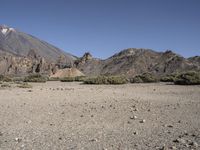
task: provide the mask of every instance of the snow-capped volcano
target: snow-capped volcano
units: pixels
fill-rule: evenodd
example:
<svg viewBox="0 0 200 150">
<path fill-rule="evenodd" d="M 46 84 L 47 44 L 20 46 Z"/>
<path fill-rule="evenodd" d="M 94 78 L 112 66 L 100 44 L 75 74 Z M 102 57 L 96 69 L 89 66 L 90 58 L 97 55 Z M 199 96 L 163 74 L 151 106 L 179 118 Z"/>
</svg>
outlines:
<svg viewBox="0 0 200 150">
<path fill-rule="evenodd" d="M 18 30 L 16 30 L 5 25 L 0 25 L 0 51 L 10 52 L 10 53 L 21 56 L 25 56 L 26 57 L 29 53 L 30 51 L 34 50 L 37 54 L 38 55 L 45 58 L 46 59 L 52 61 L 57 61 L 60 56 L 62 56 L 64 57 L 70 62 L 76 59 L 74 56 L 61 50 L 58 48 L 48 43 L 33 36 L 29 34 L 24 33 Z"/>
<path fill-rule="evenodd" d="M 3 26 L 0 26 L 0 30 L 2 34 L 6 35 L 7 34 L 11 31 L 15 31 L 15 29 L 14 28 L 10 28 L 5 25 L 1 25 Z"/>
</svg>

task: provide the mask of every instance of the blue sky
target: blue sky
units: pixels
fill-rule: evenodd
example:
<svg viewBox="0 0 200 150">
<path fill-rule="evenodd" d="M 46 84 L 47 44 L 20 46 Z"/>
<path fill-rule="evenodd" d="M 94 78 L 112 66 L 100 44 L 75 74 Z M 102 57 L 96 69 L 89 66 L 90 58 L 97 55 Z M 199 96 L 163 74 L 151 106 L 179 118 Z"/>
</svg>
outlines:
<svg viewBox="0 0 200 150">
<path fill-rule="evenodd" d="M 0 12 L 0 24 L 4 24 L 18 29 L 24 32 L 31 34 L 56 46 L 68 52 L 78 56 L 82 55 L 87 51 L 91 52 L 95 57 L 106 58 L 123 49 L 128 48 L 149 48 L 158 51 L 164 51 L 168 49 L 172 50 L 186 57 L 197 55 L 200 55 L 200 0 L 0 0 L 1 7 Z"/>
</svg>

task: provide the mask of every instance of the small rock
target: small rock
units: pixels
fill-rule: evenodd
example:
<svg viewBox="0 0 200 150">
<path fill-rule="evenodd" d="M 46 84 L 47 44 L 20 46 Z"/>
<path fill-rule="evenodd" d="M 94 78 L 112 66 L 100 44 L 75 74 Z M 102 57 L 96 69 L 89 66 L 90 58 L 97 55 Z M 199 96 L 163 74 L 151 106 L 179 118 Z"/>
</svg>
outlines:
<svg viewBox="0 0 200 150">
<path fill-rule="evenodd" d="M 95 142 L 98 140 L 95 138 L 88 141 Z"/>
<path fill-rule="evenodd" d="M 185 140 L 181 138 L 180 140 L 179 138 L 179 143 L 184 144 L 187 142 Z"/>
<path fill-rule="evenodd" d="M 3 134 L 4 133 L 0 132 L 0 136 L 3 136 Z"/>
<path fill-rule="evenodd" d="M 187 148 L 191 146 L 187 144 L 186 144 L 185 145 Z"/>
<path fill-rule="evenodd" d="M 15 138 L 15 141 L 19 143 L 20 142 L 23 140 L 19 138 Z"/>
<path fill-rule="evenodd" d="M 186 142 L 184 139 L 180 138 L 177 139 L 172 142 L 178 143 L 185 144 Z"/>
<path fill-rule="evenodd" d="M 171 147 L 172 150 L 176 150 L 177 148 L 174 146 Z"/>
<path fill-rule="evenodd" d="M 193 146 L 197 148 L 198 147 L 198 143 L 196 142 L 191 142 L 189 145 Z"/>
<path fill-rule="evenodd" d="M 173 125 L 165 125 L 165 127 L 173 128 Z"/>
<path fill-rule="evenodd" d="M 136 135 L 138 134 L 137 131 L 134 131 L 133 134 Z"/>
<path fill-rule="evenodd" d="M 144 119 L 139 122 L 141 123 L 145 123 L 147 121 Z"/>
<path fill-rule="evenodd" d="M 131 116 L 130 119 L 137 119 L 137 116 Z"/>
<path fill-rule="evenodd" d="M 83 116 L 84 115 L 80 115 L 81 119 Z"/>
</svg>

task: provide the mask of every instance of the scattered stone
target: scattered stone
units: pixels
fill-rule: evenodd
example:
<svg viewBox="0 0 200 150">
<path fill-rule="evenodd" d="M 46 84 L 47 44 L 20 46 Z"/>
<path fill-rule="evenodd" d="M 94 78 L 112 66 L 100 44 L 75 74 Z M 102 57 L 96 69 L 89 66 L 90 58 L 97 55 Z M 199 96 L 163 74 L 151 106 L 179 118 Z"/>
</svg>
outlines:
<svg viewBox="0 0 200 150">
<path fill-rule="evenodd" d="M 28 90 L 27 92 L 32 92 L 32 90 Z"/>
<path fill-rule="evenodd" d="M 196 142 L 191 142 L 189 145 L 193 146 L 197 148 L 198 147 L 198 143 Z"/>
<path fill-rule="evenodd" d="M 131 116 L 130 119 L 137 119 L 137 116 Z"/>
<path fill-rule="evenodd" d="M 94 139 L 88 140 L 91 142 L 96 142 L 97 140 L 95 137 Z"/>
<path fill-rule="evenodd" d="M 177 148 L 174 146 L 171 147 L 172 150 L 176 150 Z"/>
<path fill-rule="evenodd" d="M 19 138 L 15 138 L 15 141 L 19 143 L 20 142 L 23 140 Z"/>
<path fill-rule="evenodd" d="M 91 115 L 91 117 L 94 117 L 94 115 Z"/>
<path fill-rule="evenodd" d="M 147 121 L 144 119 L 139 122 L 141 123 L 145 123 Z"/>
<path fill-rule="evenodd" d="M 173 125 L 164 125 L 164 126 L 169 128 L 173 128 Z"/>
<path fill-rule="evenodd" d="M 191 146 L 189 144 L 185 144 L 185 145 L 187 148 Z"/>
<path fill-rule="evenodd" d="M 0 136 L 3 136 L 3 134 L 4 133 L 0 132 Z"/>
<path fill-rule="evenodd" d="M 182 139 L 176 139 L 180 142 L 178 143 L 184 144 L 187 142 L 185 140 L 181 138 Z"/>
<path fill-rule="evenodd" d="M 80 115 L 81 119 L 83 116 L 84 115 Z"/>
<path fill-rule="evenodd" d="M 168 148 L 164 145 L 163 147 L 158 150 L 168 150 Z"/>
<path fill-rule="evenodd" d="M 138 134 L 137 131 L 134 131 L 133 134 L 136 135 Z"/>
</svg>

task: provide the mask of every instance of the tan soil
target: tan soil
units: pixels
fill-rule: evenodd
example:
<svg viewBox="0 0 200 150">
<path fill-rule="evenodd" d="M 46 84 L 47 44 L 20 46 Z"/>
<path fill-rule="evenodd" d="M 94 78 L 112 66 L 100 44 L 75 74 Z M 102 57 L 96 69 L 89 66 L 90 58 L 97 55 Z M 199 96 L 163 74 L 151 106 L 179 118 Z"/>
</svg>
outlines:
<svg viewBox="0 0 200 150">
<path fill-rule="evenodd" d="M 12 84 L 12 88 L 0 89 L 0 150 L 13 150 L 17 149 L 32 150 L 74 150 L 78 149 L 93 150 L 130 150 L 135 149 L 146 150 L 163 149 L 167 148 L 172 149 L 200 149 L 200 86 L 180 86 L 161 83 L 151 84 L 104 85 L 83 85 L 79 83 L 46 82 L 48 83 L 39 83 L 33 84 L 33 89 L 21 89 Z"/>
</svg>

